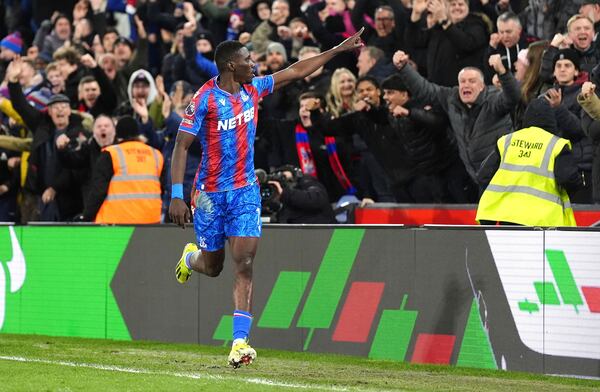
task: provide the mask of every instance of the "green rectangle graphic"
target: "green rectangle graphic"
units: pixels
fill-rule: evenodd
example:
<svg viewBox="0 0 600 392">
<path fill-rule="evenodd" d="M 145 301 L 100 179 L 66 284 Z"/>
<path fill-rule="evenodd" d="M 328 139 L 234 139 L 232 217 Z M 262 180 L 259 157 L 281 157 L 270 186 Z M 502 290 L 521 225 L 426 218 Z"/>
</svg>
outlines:
<svg viewBox="0 0 600 392">
<path fill-rule="evenodd" d="M 410 343 L 418 313 L 418 311 L 404 310 L 405 305 L 407 300 L 407 296 L 405 296 L 400 310 L 384 310 L 369 353 L 369 358 L 376 359 L 384 359 L 400 361 L 404 361 L 408 347 Z"/>
<path fill-rule="evenodd" d="M 364 235 L 365 229 L 336 229 L 333 233 L 303 310 L 296 326 L 307 328 L 330 328 L 334 316 Z"/>
<path fill-rule="evenodd" d="M 539 300 L 541 304 L 550 305 L 560 305 L 560 300 L 556 291 L 554 284 L 550 282 L 534 282 L 534 286 Z"/>
<path fill-rule="evenodd" d="M 574 306 L 577 312 L 577 305 L 583 305 L 583 299 L 580 293 L 566 258 L 564 252 L 559 250 L 553 250 L 547 249 L 545 252 L 549 264 L 555 279 L 560 294 L 564 304 Z"/>
<path fill-rule="evenodd" d="M 302 272 L 282 271 L 279 275 L 272 291 L 266 304 L 257 326 L 263 328 L 273 328 L 288 329 L 290 327 L 311 275 L 311 272 Z"/>
</svg>

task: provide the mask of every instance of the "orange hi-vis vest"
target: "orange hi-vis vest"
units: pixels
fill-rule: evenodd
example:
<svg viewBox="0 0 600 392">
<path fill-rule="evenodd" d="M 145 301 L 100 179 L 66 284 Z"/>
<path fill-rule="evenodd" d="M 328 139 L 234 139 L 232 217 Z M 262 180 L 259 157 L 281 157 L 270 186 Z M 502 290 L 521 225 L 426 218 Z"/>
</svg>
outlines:
<svg viewBox="0 0 600 392">
<path fill-rule="evenodd" d="M 114 173 L 109 184 L 107 195 L 96 216 L 95 223 L 124 224 L 153 224 L 160 223 L 161 213 L 161 195 L 160 176 L 163 166 L 163 157 L 159 151 L 143 143 L 135 141 L 129 141 L 106 147 L 102 150 L 110 153 Z"/>
</svg>

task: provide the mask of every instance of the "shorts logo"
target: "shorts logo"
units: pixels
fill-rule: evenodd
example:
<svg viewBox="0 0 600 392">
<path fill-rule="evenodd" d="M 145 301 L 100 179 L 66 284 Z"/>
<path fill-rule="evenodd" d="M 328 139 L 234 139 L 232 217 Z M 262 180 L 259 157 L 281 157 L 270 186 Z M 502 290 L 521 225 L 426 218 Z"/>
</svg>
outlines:
<svg viewBox="0 0 600 392">
<path fill-rule="evenodd" d="M 206 240 L 204 236 L 203 238 L 202 236 L 198 238 L 198 244 L 200 248 L 205 249 L 207 248 Z"/>
</svg>

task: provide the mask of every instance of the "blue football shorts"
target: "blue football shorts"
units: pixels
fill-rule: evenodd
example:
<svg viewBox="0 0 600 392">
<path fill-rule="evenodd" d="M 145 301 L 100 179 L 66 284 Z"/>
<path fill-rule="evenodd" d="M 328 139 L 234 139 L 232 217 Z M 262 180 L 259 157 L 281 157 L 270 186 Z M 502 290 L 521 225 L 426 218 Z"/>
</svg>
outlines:
<svg viewBox="0 0 600 392">
<path fill-rule="evenodd" d="M 261 208 L 260 189 L 257 183 L 233 190 L 221 192 L 207 192 L 196 190 L 193 203 L 195 207 L 193 216 L 195 233 L 197 238 L 197 242 L 200 249 L 210 251 L 215 251 L 223 248 L 227 238 L 232 236 L 241 237 L 260 237 L 262 225 L 261 220 Z"/>
</svg>

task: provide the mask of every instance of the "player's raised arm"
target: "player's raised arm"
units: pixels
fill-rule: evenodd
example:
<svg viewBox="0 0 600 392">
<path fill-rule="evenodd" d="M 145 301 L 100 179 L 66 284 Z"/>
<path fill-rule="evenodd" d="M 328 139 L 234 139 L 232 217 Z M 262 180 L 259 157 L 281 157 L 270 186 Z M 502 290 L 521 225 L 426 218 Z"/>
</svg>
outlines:
<svg viewBox="0 0 600 392">
<path fill-rule="evenodd" d="M 359 31 L 336 46 L 316 56 L 296 62 L 285 69 L 273 74 L 274 84 L 274 89 L 278 89 L 295 80 L 308 76 L 326 63 L 338 54 L 347 51 L 353 50 L 364 45 L 360 37 L 364 30 L 363 26 Z"/>
</svg>

